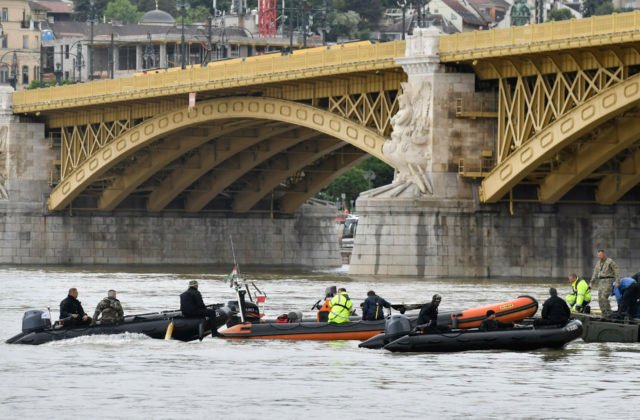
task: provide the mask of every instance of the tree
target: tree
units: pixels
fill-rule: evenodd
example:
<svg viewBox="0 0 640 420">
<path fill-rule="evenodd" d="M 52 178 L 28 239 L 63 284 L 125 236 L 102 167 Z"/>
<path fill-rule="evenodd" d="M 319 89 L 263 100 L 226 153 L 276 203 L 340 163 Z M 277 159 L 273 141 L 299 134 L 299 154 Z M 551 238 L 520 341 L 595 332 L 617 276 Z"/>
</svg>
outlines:
<svg viewBox="0 0 640 420">
<path fill-rule="evenodd" d="M 143 14 L 139 12 L 137 7 L 128 0 L 111 0 L 108 4 L 104 12 L 104 15 L 107 21 L 116 22 L 120 22 L 124 24 L 128 24 L 137 23 Z"/>
<path fill-rule="evenodd" d="M 73 0 L 74 4 L 74 12 L 75 10 L 74 19 L 77 21 L 86 21 L 90 16 L 91 7 L 90 4 L 90 0 Z M 95 0 L 94 6 L 95 10 L 95 16 L 99 21 L 101 16 L 103 16 L 104 10 L 108 4 L 109 0 Z"/>
<path fill-rule="evenodd" d="M 343 13 L 333 11 L 329 15 L 328 20 L 330 27 L 330 37 L 335 41 L 339 37 L 346 37 L 351 39 L 355 39 L 361 19 L 357 12 L 351 11 Z"/>
<path fill-rule="evenodd" d="M 563 9 L 553 9 L 549 12 L 548 17 L 548 21 L 556 21 L 569 20 L 573 18 L 573 16 L 570 10 L 566 8 L 561 8 Z"/>
<path fill-rule="evenodd" d="M 600 4 L 595 10 L 594 15 L 598 16 L 599 15 L 609 15 L 613 13 L 614 9 L 613 5 L 611 1 L 610 1 Z"/>
<path fill-rule="evenodd" d="M 583 17 L 589 17 L 598 14 L 597 11 L 601 14 L 609 14 L 613 12 L 613 8 L 611 0 L 584 0 L 582 5 L 582 9 Z M 606 4 L 611 6 L 605 6 Z"/>
<path fill-rule="evenodd" d="M 341 194 L 345 193 L 345 203 L 349 208 L 351 201 L 355 201 L 361 192 L 384 185 L 390 184 L 393 181 L 394 169 L 378 159 L 371 157 L 350 170 L 335 180 L 328 186 L 317 194 L 318 198 L 334 202 L 342 202 Z"/>
</svg>

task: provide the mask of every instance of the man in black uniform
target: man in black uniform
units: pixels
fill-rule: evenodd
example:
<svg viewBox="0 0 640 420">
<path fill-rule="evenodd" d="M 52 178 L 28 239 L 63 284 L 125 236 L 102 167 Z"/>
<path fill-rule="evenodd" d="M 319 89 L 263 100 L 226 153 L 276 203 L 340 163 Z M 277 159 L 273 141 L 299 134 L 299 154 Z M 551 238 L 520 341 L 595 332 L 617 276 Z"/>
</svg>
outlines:
<svg viewBox="0 0 640 420">
<path fill-rule="evenodd" d="M 78 292 L 76 288 L 69 288 L 68 297 L 61 301 L 60 306 L 60 314 L 59 319 L 64 321 L 64 325 L 81 325 L 85 324 L 89 325 L 91 323 L 91 319 L 84 311 L 80 301 L 77 300 Z"/>
<path fill-rule="evenodd" d="M 426 304 L 422 307 L 418 317 L 416 327 L 417 331 L 424 333 L 425 332 L 430 332 L 438 330 L 437 324 L 438 314 L 438 307 L 441 301 L 441 296 L 438 294 L 433 295 L 431 303 Z"/>
<path fill-rule="evenodd" d="M 565 301 L 557 296 L 557 290 L 554 288 L 550 288 L 549 291 L 550 297 L 544 302 L 541 316 L 543 317 L 534 321 L 534 326 L 552 325 L 563 326 L 567 323 L 571 315 L 571 312 L 569 307 Z"/>
<path fill-rule="evenodd" d="M 207 309 L 203 301 L 201 294 L 198 289 L 198 282 L 192 279 L 189 283 L 189 288 L 180 295 L 180 310 L 185 318 L 204 318 L 209 321 L 212 337 L 218 336 L 216 324 L 216 311 L 212 309 Z"/>
<path fill-rule="evenodd" d="M 488 310 L 486 314 L 486 319 L 482 321 L 481 325 L 479 329 L 482 331 L 494 331 L 500 329 L 511 328 L 515 327 L 513 323 L 505 323 L 497 320 L 496 315 L 494 310 Z"/>
</svg>

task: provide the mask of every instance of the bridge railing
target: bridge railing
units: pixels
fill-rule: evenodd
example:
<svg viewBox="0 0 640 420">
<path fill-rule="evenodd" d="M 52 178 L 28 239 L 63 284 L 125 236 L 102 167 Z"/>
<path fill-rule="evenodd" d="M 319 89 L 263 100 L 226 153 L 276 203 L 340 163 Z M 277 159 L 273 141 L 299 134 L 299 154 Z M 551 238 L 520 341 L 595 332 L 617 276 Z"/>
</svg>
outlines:
<svg viewBox="0 0 640 420">
<path fill-rule="evenodd" d="M 598 45 L 609 42 L 614 43 L 622 43 L 615 35 L 628 34 L 629 40 L 640 40 L 640 11 L 601 16 L 597 16 L 585 19 L 574 19 L 566 21 L 557 21 L 541 24 L 510 28 L 468 32 L 440 37 L 440 54 L 442 61 L 457 61 L 461 60 L 505 55 L 504 48 L 517 48 L 509 51 L 515 54 L 520 54 L 530 51 L 540 51 L 543 47 L 558 49 L 553 43 L 564 43 L 574 41 L 579 43 Z M 579 46 L 574 44 L 567 44 L 567 48 Z M 521 46 L 524 50 L 516 49 Z"/>
<path fill-rule="evenodd" d="M 133 77 L 129 77 L 110 80 L 101 80 L 78 84 L 16 92 L 13 97 L 13 106 L 16 113 L 99 104 L 117 101 L 165 96 L 182 93 L 253 85 L 318 76 L 393 67 L 398 66 L 393 59 L 404 55 L 405 43 L 402 41 L 383 43 L 362 42 L 296 51 L 290 55 L 271 54 L 209 63 L 207 67 L 191 66 L 184 70 L 174 68 L 150 71 L 146 73 L 138 73 Z"/>
</svg>

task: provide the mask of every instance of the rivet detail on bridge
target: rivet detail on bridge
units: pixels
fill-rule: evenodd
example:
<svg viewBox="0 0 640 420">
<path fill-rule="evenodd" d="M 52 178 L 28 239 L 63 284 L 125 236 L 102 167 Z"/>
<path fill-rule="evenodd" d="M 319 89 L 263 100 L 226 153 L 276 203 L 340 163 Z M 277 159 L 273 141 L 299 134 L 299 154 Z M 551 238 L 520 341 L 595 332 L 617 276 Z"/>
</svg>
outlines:
<svg viewBox="0 0 640 420">
<path fill-rule="evenodd" d="M 103 151 L 102 156 L 105 161 L 108 161 L 112 156 L 112 149 L 110 148 L 108 148 Z"/>
<path fill-rule="evenodd" d="M 227 113 L 228 111 L 228 105 L 225 103 L 223 103 L 218 105 L 217 109 L 219 113 Z"/>
<path fill-rule="evenodd" d="M 507 179 L 511 174 L 512 172 L 512 165 L 510 164 L 508 164 L 500 171 L 499 176 L 500 174 L 500 179 L 503 180 Z"/>
<path fill-rule="evenodd" d="M 67 182 L 62 185 L 62 189 L 61 189 L 63 194 L 65 195 L 69 192 L 70 188 L 70 184 L 71 183 Z"/>
<path fill-rule="evenodd" d="M 179 112 L 174 114 L 172 119 L 174 124 L 177 124 L 181 122 L 184 118 L 183 112 Z"/>
<path fill-rule="evenodd" d="M 265 113 L 270 114 L 274 114 L 275 112 L 275 106 L 272 104 L 265 104 L 265 105 L 264 109 Z"/>
<path fill-rule="evenodd" d="M 349 137 L 354 140 L 356 140 L 358 136 L 358 134 L 357 130 L 352 127 L 347 127 L 346 133 L 348 137 Z"/>
<path fill-rule="evenodd" d="M 582 109 L 581 116 L 583 121 L 586 120 L 587 120 L 593 117 L 595 113 L 595 107 L 592 105 L 588 105 L 583 111 Z"/>
<path fill-rule="evenodd" d="M 324 125 L 324 118 L 322 115 L 315 113 L 314 113 L 312 118 L 313 122 L 317 125 Z"/>
<path fill-rule="evenodd" d="M 167 127 L 169 123 L 169 122 L 167 117 L 162 117 L 158 122 L 158 124 L 159 128 L 163 129 Z"/>
<path fill-rule="evenodd" d="M 373 149 L 375 146 L 375 139 L 368 135 L 365 135 L 364 138 L 364 144 L 370 148 Z"/>
<path fill-rule="evenodd" d="M 202 109 L 202 114 L 205 115 L 212 115 L 213 113 L 213 106 L 210 104 L 206 104 Z"/>
<path fill-rule="evenodd" d="M 260 109 L 260 107 L 258 103 L 256 102 L 250 102 L 248 106 L 248 110 L 251 112 L 258 112 Z"/>
<path fill-rule="evenodd" d="M 244 103 L 240 102 L 234 102 L 232 105 L 232 110 L 235 112 L 242 112 L 244 109 Z"/>
<path fill-rule="evenodd" d="M 143 130 L 145 135 L 149 136 L 150 135 L 154 132 L 154 127 L 152 123 L 150 123 L 145 126 Z"/>
<path fill-rule="evenodd" d="M 85 173 L 84 169 L 80 168 L 77 172 L 75 176 L 75 178 L 77 182 L 81 182 L 84 178 L 85 177 Z"/>
<path fill-rule="evenodd" d="M 549 132 L 547 132 L 541 137 L 540 142 L 540 146 L 544 149 L 554 141 L 554 137 L 553 133 Z"/>
<path fill-rule="evenodd" d="M 638 93 L 639 87 L 639 83 L 635 83 L 625 87 L 624 91 L 624 95 L 627 97 L 634 96 Z"/>
<path fill-rule="evenodd" d="M 117 151 L 121 151 L 125 149 L 126 147 L 126 142 L 123 138 L 116 143 L 116 149 Z"/>
<path fill-rule="evenodd" d="M 89 168 L 91 171 L 95 171 L 99 164 L 99 162 L 97 158 L 94 158 L 90 160 L 89 164 Z"/>
<path fill-rule="evenodd" d="M 296 117 L 301 120 L 306 121 L 308 116 L 307 111 L 303 109 L 298 109 L 296 112 Z"/>
<path fill-rule="evenodd" d="M 329 127 L 334 131 L 339 132 L 341 129 L 341 125 L 340 121 L 335 120 L 331 119 L 329 123 Z"/>
<path fill-rule="evenodd" d="M 523 149 L 520 155 L 520 162 L 524 164 L 530 160 L 533 155 L 533 151 L 531 147 L 527 147 Z"/>
<path fill-rule="evenodd" d="M 574 126 L 574 120 L 573 118 L 569 118 L 568 120 L 561 123 L 560 128 L 561 133 L 565 134 L 572 130 Z"/>
<path fill-rule="evenodd" d="M 140 134 L 139 131 L 135 131 L 135 132 L 131 134 L 130 139 L 132 143 L 136 143 L 140 138 Z"/>
<path fill-rule="evenodd" d="M 602 104 L 605 109 L 609 108 L 617 103 L 617 96 L 615 92 L 612 93 L 604 97 L 602 101 Z"/>
<path fill-rule="evenodd" d="M 280 108 L 280 114 L 284 116 L 291 116 L 291 108 L 290 106 L 282 105 Z"/>
</svg>

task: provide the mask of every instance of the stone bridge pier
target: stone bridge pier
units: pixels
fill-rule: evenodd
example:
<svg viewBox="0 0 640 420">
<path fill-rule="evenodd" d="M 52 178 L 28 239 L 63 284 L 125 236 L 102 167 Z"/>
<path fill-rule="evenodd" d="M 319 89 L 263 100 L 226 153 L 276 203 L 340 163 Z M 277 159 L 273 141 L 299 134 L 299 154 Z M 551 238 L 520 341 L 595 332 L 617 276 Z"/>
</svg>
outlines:
<svg viewBox="0 0 640 420">
<path fill-rule="evenodd" d="M 397 169 L 393 184 L 360 194 L 356 206 L 360 218 L 350 262 L 350 275 L 442 277 L 552 277 L 560 282 L 570 271 L 589 277 L 597 248 L 603 248 L 619 263 L 623 274 L 631 275 L 640 269 L 636 262 L 640 254 L 633 245 L 633 236 L 640 224 L 637 207 L 623 205 L 609 206 L 570 204 L 543 205 L 536 203 L 514 203 L 480 204 L 477 182 L 464 179 L 458 175 L 459 161 L 479 161 L 481 156 L 495 156 L 497 120 L 484 118 L 470 119 L 460 118 L 460 106 L 478 109 L 478 105 L 496 97 L 497 93 L 478 91 L 474 74 L 457 72 L 440 64 L 438 54 L 438 31 L 433 28 L 418 29 L 408 38 L 405 57 L 396 59 L 408 75 L 400 102 L 400 111 L 392 118 L 393 132 L 383 151 Z"/>
</svg>

